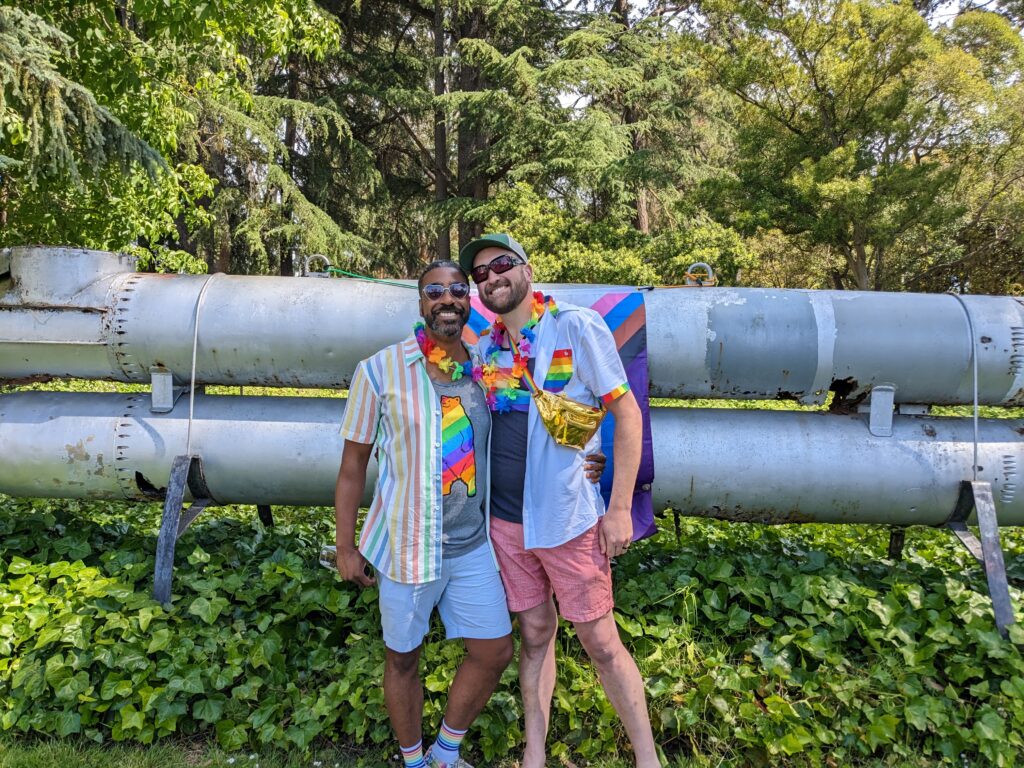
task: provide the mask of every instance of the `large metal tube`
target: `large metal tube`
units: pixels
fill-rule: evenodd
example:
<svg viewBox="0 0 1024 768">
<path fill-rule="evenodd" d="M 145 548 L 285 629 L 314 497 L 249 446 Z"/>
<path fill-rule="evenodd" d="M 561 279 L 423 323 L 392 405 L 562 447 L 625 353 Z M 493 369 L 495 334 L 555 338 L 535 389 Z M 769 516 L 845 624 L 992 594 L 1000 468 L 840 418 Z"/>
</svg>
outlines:
<svg viewBox="0 0 1024 768">
<path fill-rule="evenodd" d="M 199 317 L 198 383 L 346 387 L 356 362 L 409 333 L 418 311 L 414 295 L 405 288 L 359 281 L 230 276 L 151 275 L 134 273 L 131 260 L 123 256 L 71 249 L 19 248 L 11 252 L 9 281 L 0 280 L 0 381 L 59 375 L 147 382 L 152 368 L 171 371 L 181 384 L 189 379 L 194 324 L 199 295 L 207 286 Z M 977 345 L 979 403 L 1024 406 L 1024 300 L 1006 297 L 751 289 L 683 288 L 645 291 L 651 395 L 664 397 L 793 398 L 809 404 L 823 402 L 830 388 L 857 399 L 881 383 L 895 386 L 895 403 L 967 403 L 973 401 L 972 346 Z M 571 301 L 577 292 L 595 287 L 547 286 L 556 297 Z"/>
<path fill-rule="evenodd" d="M 896 415 L 891 437 L 874 437 L 867 428 L 868 416 L 743 410 L 654 408 L 651 415 L 657 473 L 653 491 L 657 507 L 670 506 L 688 515 L 758 522 L 823 522 L 940 525 L 954 512 L 961 481 L 972 478 L 972 420 Z M 23 392 L 0 396 L 0 442 L 6 453 L 0 465 L 0 491 L 9 495 L 120 499 L 156 498 L 166 485 L 173 457 L 185 451 L 188 405 L 183 398 L 169 414 L 150 413 L 147 395 Z M 192 448 L 203 460 L 207 485 L 215 500 L 221 503 L 331 505 L 342 445 L 338 433 L 344 399 L 218 396 L 198 395 L 196 401 Z M 979 479 L 991 482 L 1001 525 L 1024 525 L 1024 498 L 1017 473 L 1024 464 L 1024 420 L 981 420 L 979 434 Z"/>
</svg>

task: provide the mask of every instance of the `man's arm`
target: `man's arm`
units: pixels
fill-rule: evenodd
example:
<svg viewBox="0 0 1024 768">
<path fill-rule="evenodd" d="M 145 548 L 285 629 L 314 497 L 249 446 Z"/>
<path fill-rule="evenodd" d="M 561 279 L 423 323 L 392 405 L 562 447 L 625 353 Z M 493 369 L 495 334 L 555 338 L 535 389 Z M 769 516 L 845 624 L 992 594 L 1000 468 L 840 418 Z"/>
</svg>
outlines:
<svg viewBox="0 0 1024 768">
<path fill-rule="evenodd" d="M 362 586 L 372 586 L 375 582 L 375 577 L 366 573 L 367 562 L 355 546 L 355 535 L 356 519 L 366 480 L 366 472 L 373 445 L 372 443 L 363 443 L 345 440 L 342 460 L 336 484 L 335 495 L 336 530 L 336 559 L 338 570 L 343 579 L 354 582 Z"/>
<path fill-rule="evenodd" d="M 611 557 L 621 554 L 631 542 L 633 533 L 631 512 L 633 495 L 641 458 L 642 440 L 642 418 L 640 409 L 632 392 L 628 392 L 605 405 L 615 419 L 613 442 L 613 481 L 608 508 L 601 524 L 600 537 L 601 552 Z"/>
</svg>

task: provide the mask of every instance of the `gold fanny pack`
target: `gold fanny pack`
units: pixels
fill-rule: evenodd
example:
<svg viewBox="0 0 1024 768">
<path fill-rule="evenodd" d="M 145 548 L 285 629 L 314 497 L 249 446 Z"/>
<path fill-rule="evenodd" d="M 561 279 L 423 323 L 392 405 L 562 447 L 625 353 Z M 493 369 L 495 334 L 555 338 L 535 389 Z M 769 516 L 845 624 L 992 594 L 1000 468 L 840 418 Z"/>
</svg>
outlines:
<svg viewBox="0 0 1024 768">
<path fill-rule="evenodd" d="M 527 365 L 523 372 L 523 380 L 532 397 L 542 422 L 548 432 L 558 444 L 582 450 L 597 431 L 606 413 L 605 408 L 592 406 L 571 399 L 560 393 L 550 393 L 538 387 Z M 515 354 L 519 355 L 517 343 L 507 334 Z"/>
</svg>

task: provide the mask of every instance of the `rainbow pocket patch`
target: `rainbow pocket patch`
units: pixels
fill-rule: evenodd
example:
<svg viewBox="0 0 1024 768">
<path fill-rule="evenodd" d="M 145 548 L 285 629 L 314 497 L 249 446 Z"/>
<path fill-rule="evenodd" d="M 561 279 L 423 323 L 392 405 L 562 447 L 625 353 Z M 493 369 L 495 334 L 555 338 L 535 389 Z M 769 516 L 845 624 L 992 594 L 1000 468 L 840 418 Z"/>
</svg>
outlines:
<svg viewBox="0 0 1024 768">
<path fill-rule="evenodd" d="M 562 391 L 572 376 L 573 370 L 572 350 L 567 348 L 555 351 L 543 385 L 543 389 L 553 393 L 557 393 Z"/>
</svg>

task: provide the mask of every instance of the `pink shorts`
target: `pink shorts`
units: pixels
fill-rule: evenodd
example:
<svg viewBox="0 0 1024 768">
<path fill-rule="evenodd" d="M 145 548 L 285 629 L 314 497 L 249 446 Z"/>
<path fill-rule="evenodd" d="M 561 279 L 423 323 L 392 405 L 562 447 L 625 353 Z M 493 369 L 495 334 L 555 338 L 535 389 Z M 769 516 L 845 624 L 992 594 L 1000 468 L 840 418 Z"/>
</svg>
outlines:
<svg viewBox="0 0 1024 768">
<path fill-rule="evenodd" d="M 587 622 L 601 617 L 614 607 L 609 558 L 600 551 L 599 535 L 600 521 L 581 535 L 561 545 L 551 548 L 524 549 L 523 526 L 492 517 L 490 523 L 491 540 L 497 557 L 510 611 L 519 612 L 538 606 L 551 597 L 553 590 L 561 616 L 572 622 Z"/>
</svg>

